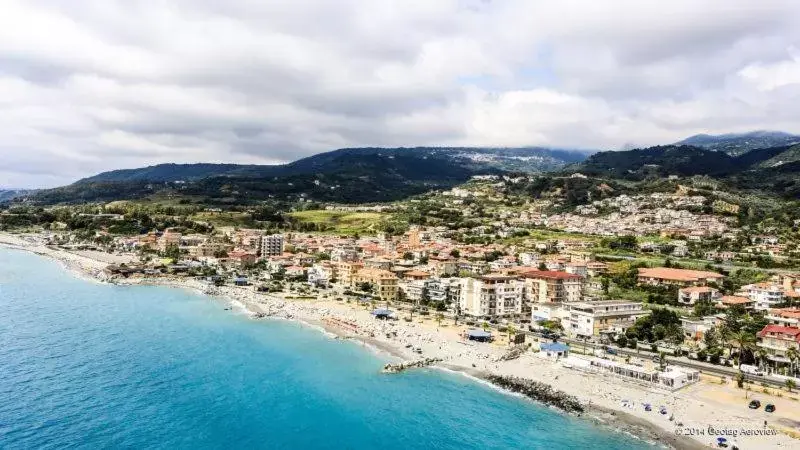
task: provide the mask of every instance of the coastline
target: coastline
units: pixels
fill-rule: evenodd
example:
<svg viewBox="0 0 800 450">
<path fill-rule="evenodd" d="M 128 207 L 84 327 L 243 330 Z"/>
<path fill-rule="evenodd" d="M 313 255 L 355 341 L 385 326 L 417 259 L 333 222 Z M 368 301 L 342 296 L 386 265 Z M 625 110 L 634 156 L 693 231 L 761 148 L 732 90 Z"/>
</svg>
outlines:
<svg viewBox="0 0 800 450">
<path fill-rule="evenodd" d="M 0 233 L 0 248 L 8 248 L 30 252 L 56 260 L 67 270 L 82 279 L 130 286 L 148 285 L 183 288 L 222 299 L 233 304 L 238 303 L 251 314 L 295 321 L 337 338 L 354 340 L 371 349 L 401 360 L 413 360 L 421 357 L 444 356 L 446 361 L 431 368 L 456 372 L 485 383 L 489 374 L 518 376 L 550 385 L 569 394 L 577 396 L 587 409 L 581 417 L 602 426 L 635 436 L 646 441 L 674 448 L 685 449 L 708 448 L 711 439 L 679 435 L 675 433 L 675 424 L 653 413 L 648 417 L 635 409 L 637 414 L 620 405 L 619 398 L 645 398 L 654 404 L 670 404 L 670 411 L 680 411 L 688 406 L 668 402 L 669 397 L 694 403 L 692 396 L 655 391 L 617 379 L 576 372 L 530 355 L 511 361 L 496 361 L 504 350 L 488 344 L 468 345 L 453 339 L 456 330 L 432 330 L 414 323 L 377 321 L 370 316 L 368 311 L 331 301 L 312 302 L 303 300 L 293 301 L 270 295 L 258 294 L 251 289 L 229 286 L 213 287 L 194 279 L 160 277 L 156 278 L 110 279 L 102 271 L 109 262 L 99 260 L 87 255 L 55 249 Z M 790 448 L 798 442 L 784 435 L 775 442 L 753 441 L 746 446 L 740 438 L 740 448 Z M 360 333 L 351 332 L 326 323 L 325 319 L 332 317 L 358 322 Z M 686 425 L 697 422 L 697 418 L 687 414 L 683 420 Z M 408 345 L 422 349 L 423 354 L 418 354 L 408 349 Z M 747 418 L 721 416 L 725 419 L 739 420 Z M 618 396 L 611 395 L 615 391 L 620 391 Z"/>
</svg>

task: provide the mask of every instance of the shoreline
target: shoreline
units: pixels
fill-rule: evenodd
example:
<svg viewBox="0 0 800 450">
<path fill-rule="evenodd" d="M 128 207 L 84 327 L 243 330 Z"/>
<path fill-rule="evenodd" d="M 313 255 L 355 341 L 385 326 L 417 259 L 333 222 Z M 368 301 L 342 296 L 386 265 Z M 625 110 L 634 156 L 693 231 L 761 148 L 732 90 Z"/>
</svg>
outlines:
<svg viewBox="0 0 800 450">
<path fill-rule="evenodd" d="M 676 424 L 658 416 L 646 417 L 632 413 L 615 401 L 610 401 L 599 386 L 588 390 L 575 389 L 582 383 L 606 384 L 605 377 L 590 376 L 561 367 L 549 367 L 546 373 L 538 373 L 529 369 L 544 364 L 543 360 L 530 356 L 511 361 L 494 360 L 503 350 L 448 341 L 439 332 L 434 340 L 428 331 L 414 323 L 376 321 L 370 317 L 368 312 L 335 302 L 292 301 L 271 295 L 257 294 L 251 289 L 230 286 L 212 287 L 195 279 L 175 278 L 108 279 L 102 270 L 108 264 L 83 255 L 30 243 L 21 244 L 2 239 L 5 234 L 0 233 L 0 247 L 29 252 L 58 261 L 68 271 L 82 279 L 124 286 L 146 285 L 181 288 L 220 299 L 243 308 L 251 315 L 263 315 L 268 318 L 290 320 L 321 331 L 335 339 L 353 340 L 372 350 L 400 360 L 410 360 L 434 356 L 438 352 L 449 357 L 443 362 L 430 367 L 434 369 L 458 373 L 512 395 L 517 395 L 489 383 L 487 378 L 490 374 L 505 375 L 517 375 L 530 380 L 545 383 L 568 394 L 577 396 L 587 411 L 578 416 L 602 427 L 631 435 L 647 442 L 678 449 L 692 449 L 707 448 L 712 438 L 703 439 L 675 434 Z M 325 322 L 325 317 L 342 317 L 365 326 L 362 334 L 348 331 Z M 671 394 L 662 392 L 648 393 L 645 388 L 614 379 L 613 383 L 628 391 L 639 391 L 640 396 L 657 395 L 663 400 Z M 798 442 L 782 434 L 789 442 L 788 446 L 782 441 L 766 447 L 763 441 L 756 445 L 740 445 L 740 448 L 790 448 Z M 424 349 L 424 354 L 417 354 L 405 348 L 413 342 L 415 347 Z M 634 394 L 623 393 L 624 398 L 634 398 Z M 541 406 L 547 406 L 533 400 L 527 399 Z M 688 426 L 692 420 L 684 420 Z M 669 409 L 676 410 L 674 403 Z"/>
</svg>

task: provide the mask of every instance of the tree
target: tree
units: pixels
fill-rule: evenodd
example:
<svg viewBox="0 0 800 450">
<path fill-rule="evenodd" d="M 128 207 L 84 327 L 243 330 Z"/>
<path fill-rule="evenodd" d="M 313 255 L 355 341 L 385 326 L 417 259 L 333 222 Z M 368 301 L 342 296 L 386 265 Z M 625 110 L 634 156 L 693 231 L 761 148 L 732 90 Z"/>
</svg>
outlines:
<svg viewBox="0 0 800 450">
<path fill-rule="evenodd" d="M 794 376 L 796 372 L 797 366 L 797 361 L 800 360 L 800 353 L 795 347 L 791 347 L 786 351 L 786 356 L 790 361 L 790 376 Z"/>
<path fill-rule="evenodd" d="M 437 323 L 437 327 L 441 326 L 441 323 L 444 318 L 444 316 L 442 313 L 438 313 L 435 318 Z"/>
<path fill-rule="evenodd" d="M 452 249 L 449 253 L 451 257 L 455 258 L 459 258 L 460 256 L 460 251 L 457 249 Z"/>
<path fill-rule="evenodd" d="M 509 324 L 507 328 L 507 332 L 509 337 L 509 344 L 513 343 L 512 342 L 512 339 L 517 333 L 516 327 L 512 324 Z"/>
<path fill-rule="evenodd" d="M 540 262 L 538 266 L 538 270 L 542 271 L 546 271 L 547 269 L 547 267 L 545 263 L 544 262 Z"/>
<path fill-rule="evenodd" d="M 627 337 L 623 334 L 618 337 L 616 341 L 617 345 L 621 348 L 625 348 L 627 345 L 628 341 Z"/>
<path fill-rule="evenodd" d="M 413 254 L 410 252 L 404 252 L 402 256 L 404 260 L 412 260 L 413 258 Z"/>
<path fill-rule="evenodd" d="M 796 384 L 794 380 L 788 379 L 785 381 L 785 385 L 789 392 L 791 393 L 793 389 L 797 388 L 796 387 Z"/>
<path fill-rule="evenodd" d="M 374 287 L 372 283 L 368 282 L 363 282 L 358 285 L 360 290 L 366 293 L 372 293 L 374 289 Z"/>
<path fill-rule="evenodd" d="M 490 327 L 489 323 L 485 321 L 482 323 L 482 327 L 484 331 L 488 331 L 488 330 Z"/>
<path fill-rule="evenodd" d="M 756 346 L 756 340 L 754 335 L 746 331 L 742 330 L 733 334 L 731 337 L 734 342 L 739 350 L 739 366 L 740 370 L 743 362 L 744 351 L 752 351 Z"/>
<path fill-rule="evenodd" d="M 661 371 L 665 370 L 667 364 L 666 355 L 663 351 L 659 353 L 659 366 Z"/>
</svg>

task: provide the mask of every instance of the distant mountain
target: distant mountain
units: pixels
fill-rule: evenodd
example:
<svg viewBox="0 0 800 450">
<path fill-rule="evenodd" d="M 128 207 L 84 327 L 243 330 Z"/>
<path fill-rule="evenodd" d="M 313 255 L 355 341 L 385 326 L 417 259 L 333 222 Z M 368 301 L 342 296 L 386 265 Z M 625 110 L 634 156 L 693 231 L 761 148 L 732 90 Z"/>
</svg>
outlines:
<svg viewBox="0 0 800 450">
<path fill-rule="evenodd" d="M 738 156 L 753 150 L 758 149 L 785 146 L 800 143 L 800 136 L 778 131 L 766 131 L 763 130 L 744 133 L 734 133 L 718 135 L 698 134 L 676 143 L 675 145 L 687 145 L 699 147 L 710 150 L 723 152 L 733 156 Z"/>
<path fill-rule="evenodd" d="M 267 198 L 301 196 L 321 200 L 347 202 L 374 202 L 392 200 L 441 187 L 448 187 L 464 182 L 474 175 L 510 172 L 540 172 L 558 169 L 585 160 L 586 152 L 540 148 L 451 148 L 418 147 L 414 148 L 349 148 L 318 154 L 283 165 L 183 164 L 165 164 L 142 168 L 110 171 L 80 180 L 72 185 L 38 192 L 31 201 L 45 204 L 102 201 L 147 197 L 155 194 L 192 196 L 227 202 L 256 201 Z"/>
<path fill-rule="evenodd" d="M 10 200 L 19 197 L 23 196 L 32 192 L 32 190 L 18 189 L 4 189 L 0 188 L 0 202 Z"/>
</svg>

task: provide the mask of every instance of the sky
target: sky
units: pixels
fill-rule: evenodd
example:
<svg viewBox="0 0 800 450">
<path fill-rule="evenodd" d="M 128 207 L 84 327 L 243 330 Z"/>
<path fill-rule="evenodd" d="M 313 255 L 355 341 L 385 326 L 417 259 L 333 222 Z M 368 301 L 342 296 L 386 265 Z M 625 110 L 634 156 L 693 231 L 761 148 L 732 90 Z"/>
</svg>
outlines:
<svg viewBox="0 0 800 450">
<path fill-rule="evenodd" d="M 0 0 L 0 187 L 55 187 L 101 171 L 171 162 L 281 163 L 341 147 L 441 145 L 486 146 L 538 146 L 611 150 L 670 143 L 697 133 L 722 133 L 766 129 L 800 133 L 800 1 L 794 0 L 396 0 Z"/>
</svg>

